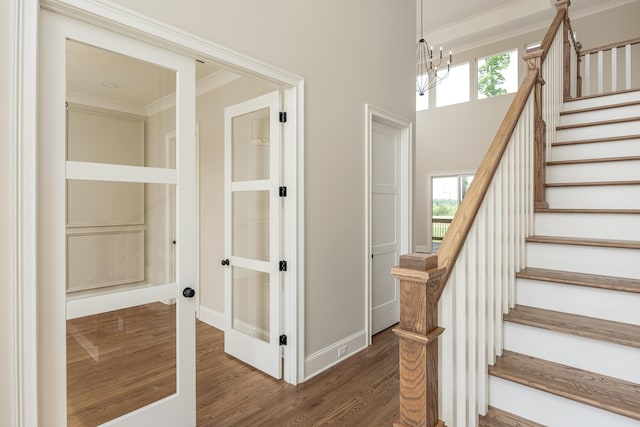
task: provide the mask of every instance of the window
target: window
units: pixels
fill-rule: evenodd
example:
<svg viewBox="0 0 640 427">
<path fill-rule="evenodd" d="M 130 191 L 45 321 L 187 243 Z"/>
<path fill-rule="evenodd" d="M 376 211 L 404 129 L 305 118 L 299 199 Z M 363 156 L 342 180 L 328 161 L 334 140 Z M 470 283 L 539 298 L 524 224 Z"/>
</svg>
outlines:
<svg viewBox="0 0 640 427">
<path fill-rule="evenodd" d="M 457 211 L 459 206 L 474 178 L 474 174 L 462 174 L 456 175 L 432 177 L 431 187 L 432 191 L 432 252 L 436 252 Z"/>
<path fill-rule="evenodd" d="M 460 103 L 469 101 L 470 86 L 469 83 L 469 62 L 449 68 L 450 70 L 448 77 L 441 81 L 436 88 L 436 106 L 438 107 Z"/>
<path fill-rule="evenodd" d="M 416 111 L 420 111 L 428 109 L 429 105 L 428 98 L 429 100 L 429 91 L 427 90 L 422 96 L 417 93 L 417 90 L 416 93 Z"/>
<path fill-rule="evenodd" d="M 511 93 L 516 91 L 518 86 L 518 70 L 517 49 L 510 51 L 479 59 L 477 60 L 478 78 L 477 83 L 478 95 L 478 99 L 481 99 Z"/>
</svg>

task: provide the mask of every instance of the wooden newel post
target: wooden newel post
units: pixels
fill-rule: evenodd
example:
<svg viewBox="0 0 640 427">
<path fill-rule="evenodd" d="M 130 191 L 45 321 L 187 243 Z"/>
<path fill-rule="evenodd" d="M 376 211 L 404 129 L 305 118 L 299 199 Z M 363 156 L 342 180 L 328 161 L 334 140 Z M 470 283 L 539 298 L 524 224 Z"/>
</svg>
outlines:
<svg viewBox="0 0 640 427">
<path fill-rule="evenodd" d="M 438 267 L 437 255 L 412 253 L 400 257 L 400 265 L 391 269 L 391 273 L 400 281 L 400 325 L 393 330 L 399 337 L 400 367 L 400 421 L 394 424 L 395 427 L 446 427 L 438 416 L 438 338 L 445 330 L 438 326 L 438 302 L 444 286 L 440 279 L 447 269 Z"/>
</svg>

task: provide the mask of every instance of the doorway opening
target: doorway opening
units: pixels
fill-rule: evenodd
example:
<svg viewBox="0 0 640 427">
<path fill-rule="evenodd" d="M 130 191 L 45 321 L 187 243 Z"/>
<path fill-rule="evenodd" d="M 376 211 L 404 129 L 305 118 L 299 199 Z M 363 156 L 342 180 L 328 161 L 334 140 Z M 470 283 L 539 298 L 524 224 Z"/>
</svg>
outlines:
<svg viewBox="0 0 640 427">
<path fill-rule="evenodd" d="M 39 315 L 39 354 L 56 368 L 39 374 L 28 387 L 39 388 L 40 407 L 52 416 L 48 423 L 67 424 L 67 365 L 75 356 L 104 361 L 105 326 L 111 338 L 137 329 L 132 317 L 162 316 L 163 322 L 145 322 L 151 340 L 158 339 L 154 327 L 162 323 L 169 350 L 161 352 L 169 355 L 165 392 L 125 408 L 113 417 L 135 413 L 135 421 L 143 408 L 168 424 L 178 412 L 186 425 L 195 413 L 182 418 L 185 408 L 195 408 L 195 353 L 193 315 L 197 306 L 201 321 L 225 330 L 224 309 L 216 310 L 225 268 L 218 262 L 224 255 L 223 238 L 215 239 L 212 235 L 225 233 L 223 217 L 224 172 L 229 166 L 224 157 L 224 107 L 276 90 L 288 122 L 279 124 L 288 149 L 281 154 L 282 167 L 278 172 L 277 187 L 286 186 L 288 198 L 282 205 L 283 229 L 276 239 L 284 244 L 277 261 L 286 260 L 288 267 L 282 278 L 281 312 L 277 313 L 278 331 L 287 336 L 287 346 L 277 349 L 282 352 L 284 381 L 294 384 L 304 377 L 303 291 L 302 190 L 302 120 L 298 113 L 302 100 L 302 79 L 285 73 L 203 42 L 196 48 L 168 27 L 160 35 L 144 31 L 145 23 L 128 29 L 138 40 L 128 39 L 107 11 L 100 11 L 88 4 L 68 13 L 76 18 L 42 11 L 43 64 L 58 64 L 47 68 L 47 83 L 39 82 L 43 88 L 40 129 L 43 136 L 36 147 L 43 166 L 39 176 L 26 176 L 41 187 L 39 205 L 33 213 L 40 223 L 37 237 L 40 249 L 52 257 L 41 257 L 40 280 L 33 297 L 50 302 Z M 148 81 L 152 89 L 163 89 L 139 98 L 107 95 L 113 89 L 136 86 L 124 81 L 140 63 L 116 66 L 122 72 L 114 77 L 101 73 L 114 69 L 99 57 L 121 51 L 153 64 L 167 64 L 168 71 L 157 68 L 158 80 Z M 91 73 L 82 67 L 86 58 L 102 65 Z M 98 20 L 105 28 L 118 28 L 118 34 L 81 22 Z M 79 83 L 100 87 L 97 94 L 74 84 Z M 199 125 L 199 155 L 195 151 L 196 121 Z M 118 338 L 117 351 L 133 347 Z M 190 396 L 190 404 L 184 405 L 174 396 Z M 49 18 L 63 20 L 67 25 L 50 25 Z M 225 68 L 215 64 L 224 56 Z M 71 341 L 77 353 L 68 350 Z M 181 324 L 192 324 L 181 331 Z M 190 378 L 184 385 L 179 378 Z"/>
<path fill-rule="evenodd" d="M 367 345 L 371 345 L 371 336 L 399 322 L 399 285 L 389 271 L 397 263 L 400 255 L 410 252 L 412 247 L 412 125 L 410 121 L 379 109 L 370 105 L 365 105 L 366 119 L 365 166 L 366 174 L 365 197 L 365 220 L 366 240 L 365 273 L 366 281 L 365 298 L 367 334 Z"/>
</svg>

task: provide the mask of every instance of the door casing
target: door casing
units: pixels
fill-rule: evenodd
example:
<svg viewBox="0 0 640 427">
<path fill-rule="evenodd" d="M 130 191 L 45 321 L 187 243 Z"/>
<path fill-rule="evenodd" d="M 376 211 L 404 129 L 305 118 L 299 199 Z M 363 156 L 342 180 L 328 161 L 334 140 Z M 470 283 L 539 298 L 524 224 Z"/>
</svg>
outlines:
<svg viewBox="0 0 640 427">
<path fill-rule="evenodd" d="M 38 56 L 40 27 L 39 18 L 41 7 L 62 15 L 86 22 L 196 58 L 223 64 L 236 73 L 261 77 L 280 86 L 284 94 L 284 107 L 288 114 L 289 125 L 282 132 L 289 148 L 284 159 L 286 165 L 284 174 L 291 202 L 285 214 L 289 222 L 284 232 L 290 273 L 286 278 L 284 302 L 287 308 L 284 314 L 284 328 L 290 340 L 285 350 L 290 356 L 284 371 L 285 381 L 295 384 L 304 378 L 304 192 L 304 80 L 300 77 L 156 21 L 114 4 L 81 0 L 28 0 L 17 3 L 10 8 L 11 29 L 11 84 L 15 91 L 11 141 L 14 152 L 13 189 L 13 222 L 16 226 L 16 232 L 12 239 L 15 255 L 12 260 L 14 268 L 13 303 L 16 321 L 11 328 L 12 346 L 9 350 L 15 374 L 10 380 L 15 393 L 10 404 L 13 419 L 18 426 L 37 426 L 40 420 L 45 419 L 49 410 L 39 402 L 38 396 L 47 392 L 37 386 L 44 368 L 49 362 L 42 353 L 38 354 L 40 327 L 38 321 L 37 254 L 37 219 L 38 159 L 36 155 L 38 128 Z"/>
<path fill-rule="evenodd" d="M 366 103 L 365 108 L 365 250 L 365 319 L 367 345 L 371 345 L 372 319 L 372 265 L 370 253 L 371 249 L 372 222 L 371 201 L 372 177 L 372 160 L 371 156 L 373 139 L 372 134 L 374 121 L 399 129 L 401 134 L 400 163 L 400 234 L 400 253 L 402 254 L 410 252 L 413 244 L 412 231 L 413 227 L 412 206 L 413 170 L 413 151 L 412 122 Z"/>
</svg>

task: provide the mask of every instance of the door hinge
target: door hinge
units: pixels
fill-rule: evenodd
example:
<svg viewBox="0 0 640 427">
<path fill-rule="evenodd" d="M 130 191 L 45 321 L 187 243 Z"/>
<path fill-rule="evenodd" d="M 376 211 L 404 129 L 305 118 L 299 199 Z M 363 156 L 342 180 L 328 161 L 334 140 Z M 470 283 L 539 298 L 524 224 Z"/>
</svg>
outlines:
<svg viewBox="0 0 640 427">
<path fill-rule="evenodd" d="M 287 121 L 287 112 L 280 112 L 279 115 L 279 122 L 282 123 L 286 123 Z"/>
<path fill-rule="evenodd" d="M 284 272 L 282 271 L 287 271 L 287 261 L 283 260 L 279 262 L 279 271 Z"/>
<path fill-rule="evenodd" d="M 287 187 L 285 186 L 280 186 L 279 189 L 279 197 L 287 197 Z"/>
<path fill-rule="evenodd" d="M 280 334 L 279 341 L 280 345 L 282 345 L 286 346 L 287 344 L 287 336 L 283 334 L 281 336 Z"/>
</svg>

